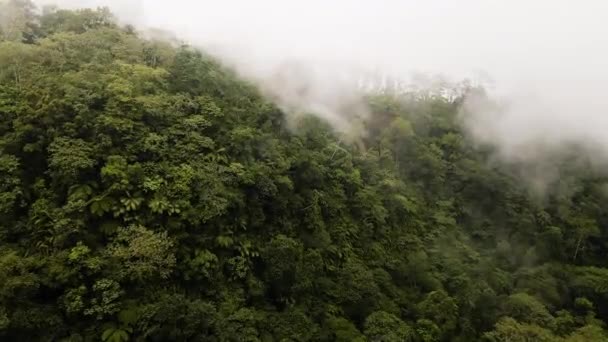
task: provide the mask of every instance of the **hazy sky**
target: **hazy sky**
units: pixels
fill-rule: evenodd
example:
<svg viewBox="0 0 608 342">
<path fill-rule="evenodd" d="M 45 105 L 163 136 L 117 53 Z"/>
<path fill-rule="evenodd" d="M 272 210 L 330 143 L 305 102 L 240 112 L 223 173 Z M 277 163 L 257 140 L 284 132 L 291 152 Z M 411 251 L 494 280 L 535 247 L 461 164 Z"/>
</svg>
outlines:
<svg viewBox="0 0 608 342">
<path fill-rule="evenodd" d="M 608 2 L 601 0 L 509 0 L 331 0 L 290 1 L 286 0 L 224 0 L 220 1 L 190 0 L 157 1 L 149 0 L 65 0 L 58 3 L 83 6 L 109 5 L 125 18 L 150 26 L 157 26 L 175 31 L 188 39 L 207 44 L 238 45 L 267 58 L 276 58 L 293 55 L 303 58 L 328 59 L 342 62 L 381 66 L 407 71 L 414 69 L 446 72 L 484 70 L 498 77 L 514 77 L 519 70 L 547 75 L 546 70 L 559 70 L 573 62 L 606 68 L 608 33 Z"/>
<path fill-rule="evenodd" d="M 342 95 L 349 98 L 341 76 L 354 68 L 376 69 L 394 75 L 403 76 L 413 71 L 439 73 L 458 79 L 470 75 L 487 75 L 494 80 L 496 94 L 509 104 L 509 109 L 498 114 L 475 113 L 464 122 L 478 141 L 496 144 L 506 157 L 520 156 L 522 148 L 528 151 L 538 141 L 557 148 L 567 140 L 598 145 L 608 153 L 608 98 L 604 89 L 608 83 L 608 1 L 604 0 L 333 0 L 248 0 L 194 1 L 62 0 L 60 5 L 83 6 L 109 5 L 124 20 L 143 26 L 158 27 L 173 31 L 184 39 L 217 52 L 245 75 L 257 79 L 289 104 L 305 105 L 339 122 Z M 291 92 L 282 92 L 290 84 L 276 86 L 266 80 L 284 63 L 295 58 L 312 71 L 288 82 L 302 83 L 318 90 L 304 98 L 294 99 Z"/>
</svg>

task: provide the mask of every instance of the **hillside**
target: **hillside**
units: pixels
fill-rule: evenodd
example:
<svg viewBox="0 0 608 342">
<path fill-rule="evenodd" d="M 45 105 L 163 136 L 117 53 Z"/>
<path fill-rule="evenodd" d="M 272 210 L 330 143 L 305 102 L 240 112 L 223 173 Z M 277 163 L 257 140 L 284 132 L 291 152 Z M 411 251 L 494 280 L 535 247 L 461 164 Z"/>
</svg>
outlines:
<svg viewBox="0 0 608 342">
<path fill-rule="evenodd" d="M 291 341 L 607 341 L 608 299 L 606 177 L 578 164 L 558 164 L 560 177 L 542 194 L 533 193 L 514 165 L 491 162 L 492 149 L 472 144 L 458 123 L 462 99 L 410 94 L 372 94 L 367 98 L 372 114 L 365 123 L 365 135 L 353 143 L 341 138 L 327 123 L 311 114 L 294 122 L 250 85 L 203 52 L 170 42 L 143 39 L 133 28 L 117 26 L 108 10 L 51 10 L 39 15 L 23 0 L 0 3 L 0 13 L 13 15 L 0 26 L 0 340 L 9 341 Z"/>
</svg>

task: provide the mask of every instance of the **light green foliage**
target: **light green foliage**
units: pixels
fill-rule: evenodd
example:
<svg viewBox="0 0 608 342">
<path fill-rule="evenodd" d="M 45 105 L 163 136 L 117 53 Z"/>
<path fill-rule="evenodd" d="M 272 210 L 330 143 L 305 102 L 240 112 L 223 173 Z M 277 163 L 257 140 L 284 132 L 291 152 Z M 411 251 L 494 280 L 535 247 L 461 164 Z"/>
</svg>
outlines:
<svg viewBox="0 0 608 342">
<path fill-rule="evenodd" d="M 525 293 L 518 293 L 508 297 L 503 304 L 504 315 L 512 317 L 521 322 L 525 322 L 545 327 L 553 327 L 554 323 L 554 319 L 543 304 L 536 299 L 536 298 Z"/>
<path fill-rule="evenodd" d="M 274 317 L 269 317 L 267 321 L 274 323 L 269 330 L 272 332 L 272 336 L 277 340 L 284 341 L 312 340 L 317 334 L 317 326 L 313 323 L 312 319 L 305 314 L 301 309 L 291 309 L 274 315 Z"/>
<path fill-rule="evenodd" d="M 559 339 L 548 330 L 537 325 L 518 322 L 512 318 L 502 318 L 496 325 L 495 330 L 484 334 L 484 340 L 491 342 L 501 342 L 505 341 L 520 342 L 529 342 L 533 341 L 544 342 L 554 342 Z"/>
<path fill-rule="evenodd" d="M 560 337 L 553 334 L 548 330 L 533 324 L 520 323 L 511 318 L 504 318 L 497 323 L 495 330 L 484 334 L 484 340 L 496 342 L 501 341 L 528 342 L 532 341 L 561 342 L 559 341 L 568 342 L 598 341 L 605 341 L 608 337 L 605 332 L 600 326 L 594 325 L 587 325 L 577 329 L 569 335 L 565 337 Z"/>
<path fill-rule="evenodd" d="M 441 330 L 433 321 L 426 319 L 419 319 L 416 323 L 415 329 L 418 339 L 423 342 L 433 342 L 441 340 Z"/>
<path fill-rule="evenodd" d="M 108 279 L 100 279 L 93 284 L 92 289 L 92 297 L 90 301 L 90 306 L 84 310 L 84 315 L 92 316 L 99 320 L 116 313 L 120 310 L 120 305 L 119 301 L 123 293 L 119 285 L 116 281 Z M 69 298 L 71 293 L 67 294 Z"/>
<path fill-rule="evenodd" d="M 456 300 L 452 298 L 446 293 L 443 291 L 431 291 L 422 302 L 417 305 L 421 316 L 433 322 L 445 332 L 449 332 L 456 328 L 459 309 Z"/>
<path fill-rule="evenodd" d="M 355 326 L 352 322 L 342 317 L 330 317 L 326 322 L 326 332 L 327 336 L 324 339 L 339 342 L 361 342 L 365 341 L 364 337 L 361 333 Z"/>
<path fill-rule="evenodd" d="M 364 326 L 364 332 L 366 337 L 371 341 L 387 342 L 408 341 L 414 341 L 414 332 L 412 328 L 398 318 L 391 314 L 381 311 L 377 311 L 367 317 Z"/>
<path fill-rule="evenodd" d="M 19 160 L 15 157 L 10 155 L 0 155 L 0 176 L 3 180 L 0 186 L 0 216 L 10 214 L 15 209 L 15 205 L 21 193 L 21 189 L 20 187 L 21 181 L 18 174 L 20 166 Z"/>
<path fill-rule="evenodd" d="M 66 294 L 64 295 L 63 302 L 64 307 L 67 314 L 78 314 L 83 313 L 85 306 L 85 301 L 84 297 L 87 291 L 86 286 L 80 286 L 80 287 L 66 291 Z"/>
<path fill-rule="evenodd" d="M 101 337 L 102 341 L 107 342 L 125 342 L 129 340 L 129 331 L 118 328 L 109 328 L 105 330 L 104 331 Z"/>
<path fill-rule="evenodd" d="M 50 156 L 49 159 L 49 168 L 56 178 L 63 180 L 67 179 L 71 181 L 78 179 L 81 172 L 91 169 L 95 165 L 95 161 L 92 157 L 94 149 L 81 139 L 75 139 L 59 138 L 52 142 L 48 148 Z"/>
<path fill-rule="evenodd" d="M 39 286 L 38 278 L 34 272 L 37 263 L 31 258 L 25 258 L 21 257 L 14 251 L 9 250 L 0 254 L 0 276 L 3 280 L 0 283 L 0 297 L 3 303 L 8 303 L 11 301 L 17 301 L 28 295 L 35 294 Z"/>
<path fill-rule="evenodd" d="M 598 341 L 604 341 L 608 340 L 608 336 L 604 330 L 600 326 L 596 325 L 586 325 L 576 330 L 571 334 L 564 339 L 564 342 L 575 342 Z"/>
<path fill-rule="evenodd" d="M 168 278 L 176 262 L 175 258 L 172 251 L 173 244 L 168 238 L 165 232 L 159 233 L 155 233 L 142 226 L 134 226 L 120 228 L 115 240 L 108 248 L 108 253 L 112 258 L 116 258 L 121 266 L 120 274 L 132 279 L 141 280 L 147 280 L 159 277 L 162 279 Z"/>
<path fill-rule="evenodd" d="M 108 9 L 65 10 L 51 7 L 37 13 L 28 0 L 0 0 L 0 333 L 1 341 L 256 341 L 605 341 L 608 317 L 607 218 L 606 174 L 575 161 L 553 165 L 561 176 L 540 199 L 522 185 L 518 165 L 503 165 L 493 160 L 490 147 L 473 145 L 460 125 L 461 104 L 470 93 L 484 93 L 470 88 L 463 96 L 448 98 L 423 93 L 368 95 L 370 118 L 357 124 L 365 134 L 343 136 L 315 115 L 303 115 L 293 121 L 257 90 L 204 52 L 179 44 L 177 38 L 146 40 L 131 28 L 117 25 Z M 581 159 L 574 147 L 563 151 L 566 161 Z"/>
</svg>

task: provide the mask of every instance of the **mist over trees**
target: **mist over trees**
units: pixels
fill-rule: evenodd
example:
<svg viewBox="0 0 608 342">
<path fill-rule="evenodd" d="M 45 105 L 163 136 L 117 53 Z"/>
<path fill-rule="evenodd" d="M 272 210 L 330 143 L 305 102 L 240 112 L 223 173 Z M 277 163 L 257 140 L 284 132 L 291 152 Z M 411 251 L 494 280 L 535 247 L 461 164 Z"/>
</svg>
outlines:
<svg viewBox="0 0 608 342">
<path fill-rule="evenodd" d="M 253 86 L 203 52 L 172 42 L 142 38 L 133 28 L 116 25 L 108 9 L 61 10 L 51 8 L 38 12 L 28 0 L 0 1 L 0 339 L 8 341 L 326 341 L 606 341 L 608 311 L 607 178 L 578 158 L 576 150 L 556 168 L 558 174 L 540 197 L 509 167 L 487 162 L 492 148 L 473 144 L 460 126 L 459 116 L 466 94 L 455 96 L 380 93 L 365 98 L 371 114 L 362 123 L 366 133 L 351 142 L 315 115 L 303 115 L 293 122 Z"/>
</svg>

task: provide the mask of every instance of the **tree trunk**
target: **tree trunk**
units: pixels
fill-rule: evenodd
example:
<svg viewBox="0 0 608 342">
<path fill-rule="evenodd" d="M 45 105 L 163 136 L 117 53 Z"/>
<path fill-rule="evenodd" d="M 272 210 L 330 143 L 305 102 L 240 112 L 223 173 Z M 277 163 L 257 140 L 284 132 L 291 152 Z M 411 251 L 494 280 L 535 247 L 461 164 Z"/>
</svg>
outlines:
<svg viewBox="0 0 608 342">
<path fill-rule="evenodd" d="M 575 261 L 577 257 L 580 247 L 583 237 L 582 235 L 581 235 L 578 240 L 577 243 L 574 255 L 573 257 L 573 261 Z"/>
</svg>

